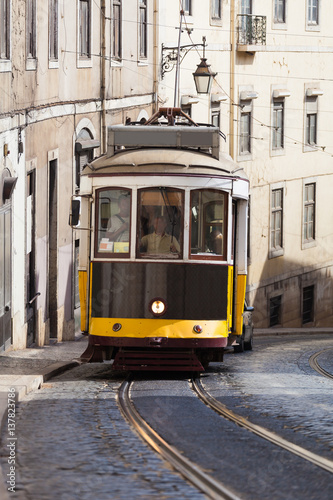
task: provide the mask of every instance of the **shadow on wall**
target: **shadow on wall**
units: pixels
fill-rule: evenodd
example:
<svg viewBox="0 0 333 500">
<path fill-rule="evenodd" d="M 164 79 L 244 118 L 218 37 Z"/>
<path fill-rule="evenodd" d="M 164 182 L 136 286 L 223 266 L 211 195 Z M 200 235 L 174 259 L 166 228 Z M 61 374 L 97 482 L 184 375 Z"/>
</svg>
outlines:
<svg viewBox="0 0 333 500">
<path fill-rule="evenodd" d="M 306 327 L 331 327 L 333 323 L 333 267 L 329 266 L 318 269 L 314 267 L 299 268 L 296 262 L 283 262 L 283 268 L 290 271 L 268 278 L 272 271 L 272 261 L 267 261 L 264 266 L 259 284 L 255 290 L 248 292 L 247 297 L 250 305 L 254 306 L 253 320 L 256 328 L 267 328 L 275 326 L 295 328 Z"/>
</svg>

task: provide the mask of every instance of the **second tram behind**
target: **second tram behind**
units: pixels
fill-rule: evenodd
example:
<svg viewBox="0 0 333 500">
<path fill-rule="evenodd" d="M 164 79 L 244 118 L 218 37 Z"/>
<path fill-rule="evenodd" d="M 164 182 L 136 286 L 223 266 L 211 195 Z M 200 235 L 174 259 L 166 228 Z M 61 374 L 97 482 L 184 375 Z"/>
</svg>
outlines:
<svg viewBox="0 0 333 500">
<path fill-rule="evenodd" d="M 80 232 L 79 267 L 79 285 L 81 312 L 81 329 L 89 335 L 88 349 L 81 357 L 87 361 L 113 360 L 113 370 L 181 370 L 204 371 L 210 361 L 222 361 L 224 348 L 242 336 L 247 267 L 247 218 L 249 183 L 245 174 L 230 157 L 219 151 L 220 136 L 217 127 L 169 123 L 165 124 L 153 120 L 144 124 L 109 126 L 107 154 L 93 161 L 85 167 L 81 175 L 79 199 L 72 204 L 72 222 Z M 74 220 L 74 213 L 80 203 L 80 222 Z"/>
</svg>

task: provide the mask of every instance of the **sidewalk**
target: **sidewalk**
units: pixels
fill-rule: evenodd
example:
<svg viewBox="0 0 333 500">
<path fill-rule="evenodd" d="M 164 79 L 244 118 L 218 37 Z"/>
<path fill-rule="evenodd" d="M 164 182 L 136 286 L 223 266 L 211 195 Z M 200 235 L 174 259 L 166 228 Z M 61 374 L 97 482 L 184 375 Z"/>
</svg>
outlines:
<svg viewBox="0 0 333 500">
<path fill-rule="evenodd" d="M 20 350 L 7 351 L 0 353 L 0 433 L 7 420 L 7 410 L 9 406 L 9 390 L 14 389 L 16 402 L 21 401 L 27 393 L 37 389 L 46 381 L 52 377 L 64 371 L 80 364 L 79 358 L 84 351 L 88 342 L 88 337 L 78 334 L 75 341 L 69 341 L 56 343 L 41 347 L 33 347 Z M 0 498 L 4 500 L 9 499 L 9 495 L 5 485 L 5 481 L 0 465 Z"/>
<path fill-rule="evenodd" d="M 55 375 L 80 364 L 79 358 L 84 351 L 88 342 L 88 337 L 79 334 L 74 341 L 69 341 L 56 343 L 41 347 L 33 347 L 20 350 L 7 351 L 0 353 L 0 429 L 7 414 L 8 398 L 8 388 L 15 388 L 16 401 L 20 401 L 28 393 L 39 388 L 41 384 Z"/>
</svg>

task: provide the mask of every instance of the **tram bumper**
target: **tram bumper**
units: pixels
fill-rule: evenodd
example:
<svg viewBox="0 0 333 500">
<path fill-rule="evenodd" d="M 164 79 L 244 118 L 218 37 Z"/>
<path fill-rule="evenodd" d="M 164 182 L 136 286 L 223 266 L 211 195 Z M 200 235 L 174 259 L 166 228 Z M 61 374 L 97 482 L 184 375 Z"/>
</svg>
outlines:
<svg viewBox="0 0 333 500">
<path fill-rule="evenodd" d="M 194 338 L 178 339 L 163 337 L 130 338 L 118 337 L 108 337 L 93 335 L 89 335 L 89 344 L 86 350 L 81 356 L 81 360 L 85 362 L 102 362 L 108 360 L 114 359 L 112 370 L 131 371 L 145 370 L 156 371 L 204 371 L 210 361 L 222 361 L 224 348 L 227 344 L 227 338 L 223 337 L 211 339 L 202 339 Z"/>
</svg>

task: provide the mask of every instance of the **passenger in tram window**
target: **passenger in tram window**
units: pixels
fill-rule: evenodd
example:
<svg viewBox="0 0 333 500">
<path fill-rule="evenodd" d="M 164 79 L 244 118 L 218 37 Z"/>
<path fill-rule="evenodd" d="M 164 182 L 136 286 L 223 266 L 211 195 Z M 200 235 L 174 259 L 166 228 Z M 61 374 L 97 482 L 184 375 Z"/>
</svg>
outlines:
<svg viewBox="0 0 333 500">
<path fill-rule="evenodd" d="M 140 252 L 146 252 L 150 254 L 169 253 L 180 253 L 180 246 L 176 238 L 170 234 L 166 233 L 166 229 L 168 222 L 165 216 L 157 216 L 154 221 L 154 232 L 144 236 L 141 239 Z"/>
<path fill-rule="evenodd" d="M 215 254 L 222 255 L 222 249 L 223 237 L 222 233 L 220 229 L 214 229 L 210 234 L 208 247 L 209 245 L 209 252 L 211 252 Z"/>
<path fill-rule="evenodd" d="M 112 241 L 118 241 L 129 242 L 129 229 L 130 207 L 130 197 L 126 195 L 120 195 L 119 200 L 118 198 L 119 213 L 114 215 L 109 219 L 107 231 L 106 236 Z"/>
</svg>

